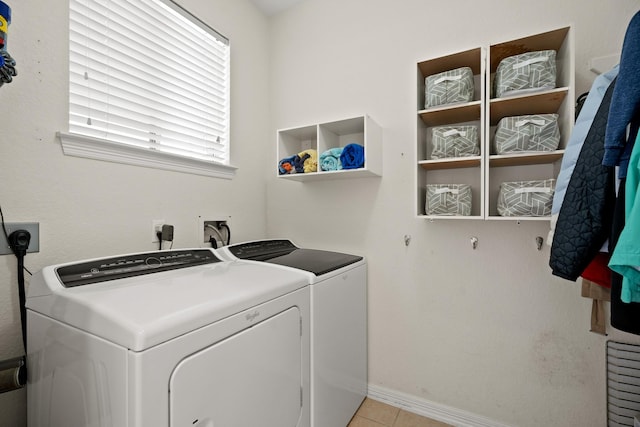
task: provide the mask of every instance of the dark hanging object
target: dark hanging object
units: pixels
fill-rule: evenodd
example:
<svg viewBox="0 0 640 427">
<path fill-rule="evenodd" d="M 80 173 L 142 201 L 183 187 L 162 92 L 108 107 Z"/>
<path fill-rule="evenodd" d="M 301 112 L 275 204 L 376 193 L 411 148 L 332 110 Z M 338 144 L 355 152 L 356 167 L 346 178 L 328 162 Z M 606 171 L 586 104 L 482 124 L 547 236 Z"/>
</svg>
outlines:
<svg viewBox="0 0 640 427">
<path fill-rule="evenodd" d="M 7 41 L 8 27 L 11 22 L 11 9 L 7 4 L 0 0 L 0 87 L 5 83 L 10 83 L 17 74 L 16 68 L 16 62 L 7 51 Z"/>
</svg>

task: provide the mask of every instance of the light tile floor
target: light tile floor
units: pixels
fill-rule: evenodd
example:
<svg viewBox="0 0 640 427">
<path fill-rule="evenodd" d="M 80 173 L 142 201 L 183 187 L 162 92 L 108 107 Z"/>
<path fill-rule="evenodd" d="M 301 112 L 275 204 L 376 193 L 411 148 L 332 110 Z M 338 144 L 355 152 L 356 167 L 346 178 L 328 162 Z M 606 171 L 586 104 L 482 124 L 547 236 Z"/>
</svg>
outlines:
<svg viewBox="0 0 640 427">
<path fill-rule="evenodd" d="M 449 424 L 423 417 L 390 405 L 368 398 L 366 398 L 353 418 L 347 427 L 451 427 Z"/>
</svg>

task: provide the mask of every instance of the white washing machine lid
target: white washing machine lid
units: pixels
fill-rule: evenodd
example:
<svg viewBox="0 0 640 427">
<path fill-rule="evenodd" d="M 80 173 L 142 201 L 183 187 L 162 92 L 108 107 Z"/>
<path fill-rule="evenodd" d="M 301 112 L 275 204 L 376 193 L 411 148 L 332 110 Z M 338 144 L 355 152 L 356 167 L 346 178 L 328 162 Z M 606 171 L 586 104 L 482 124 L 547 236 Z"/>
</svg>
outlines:
<svg viewBox="0 0 640 427">
<path fill-rule="evenodd" d="M 32 277 L 27 296 L 27 308 L 83 330 L 135 351 L 141 351 L 224 318 L 306 286 L 308 282 L 303 275 L 264 264 L 240 261 L 221 261 L 208 249 L 194 249 L 133 254 L 46 267 Z M 140 268 L 128 267 L 127 260 L 152 260 L 154 264 L 161 256 L 165 260 L 173 259 L 188 252 L 203 254 L 209 260 L 191 265 L 179 265 L 165 271 L 158 267 L 140 274 Z M 64 272 L 86 268 L 89 275 L 105 275 L 96 265 L 111 268 L 110 278 L 100 280 L 89 280 L 74 286 L 65 285 Z"/>
</svg>

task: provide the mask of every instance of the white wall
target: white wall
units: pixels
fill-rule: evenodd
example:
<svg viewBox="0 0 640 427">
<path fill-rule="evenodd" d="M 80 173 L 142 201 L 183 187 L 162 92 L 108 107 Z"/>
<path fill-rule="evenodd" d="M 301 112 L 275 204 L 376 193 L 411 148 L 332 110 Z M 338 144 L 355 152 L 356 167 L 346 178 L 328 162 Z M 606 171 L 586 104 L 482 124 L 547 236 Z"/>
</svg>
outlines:
<svg viewBox="0 0 640 427">
<path fill-rule="evenodd" d="M 594 77 L 588 70 L 588 59 L 619 52 L 629 19 L 640 7 L 639 0 L 600 1 L 510 0 L 436 2 L 421 0 L 308 0 L 271 20 L 270 102 L 273 129 L 300 126 L 369 113 L 384 129 L 384 177 L 304 183 L 276 179 L 275 140 L 271 148 L 267 206 L 269 236 L 290 236 L 300 244 L 362 254 L 369 259 L 369 382 L 376 387 L 407 394 L 424 401 L 445 405 L 512 426 L 601 426 L 606 424 L 605 371 L 605 338 L 589 332 L 590 302 L 580 297 L 579 285 L 553 277 L 548 266 L 549 248 L 537 252 L 534 238 L 547 235 L 548 222 L 427 221 L 414 218 L 415 121 L 416 117 L 416 63 L 423 60 L 571 25 L 575 31 L 576 63 L 576 95 L 588 90 Z M 610 337 L 637 342 L 637 338 L 613 330 Z M 478 250 L 471 250 L 471 236 L 479 237 Z M 404 246 L 403 235 L 413 236 L 410 246 Z M 445 18 L 450 14 L 460 17 L 456 24 Z"/>
<path fill-rule="evenodd" d="M 13 82 L 0 88 L 0 202 L 7 222 L 35 221 L 40 223 L 40 253 L 27 255 L 25 263 L 32 272 L 46 265 L 86 258 L 157 249 L 150 239 L 152 219 L 164 219 L 175 226 L 175 248 L 196 246 L 196 215 L 219 214 L 231 215 L 233 238 L 238 239 L 265 237 L 265 206 L 264 159 L 268 152 L 268 77 L 265 71 L 268 61 L 268 21 L 250 2 L 243 0 L 183 0 L 179 2 L 230 39 L 232 47 L 231 134 L 233 143 L 232 162 L 240 168 L 232 181 L 64 156 L 54 133 L 67 130 L 67 83 L 68 15 L 66 1 L 51 3 L 44 0 L 7 0 L 13 11 L 13 21 L 9 29 L 8 50 L 18 63 L 18 75 Z M 23 351 L 20 334 L 15 256 L 1 256 L 0 261 L 0 360 L 21 355 Z M 0 426 L 18 427 L 25 424 L 25 392 L 21 391 L 0 394 Z"/>
<path fill-rule="evenodd" d="M 0 199 L 7 221 L 39 221 L 41 253 L 27 255 L 26 264 L 31 270 L 75 259 L 156 248 L 148 239 L 151 219 L 165 219 L 176 227 L 176 248 L 196 245 L 195 216 L 210 213 L 231 214 L 235 241 L 266 236 L 287 236 L 304 245 L 364 254 L 369 258 L 370 383 L 516 426 L 602 426 L 605 418 L 604 338 L 588 332 L 590 304 L 579 296 L 578 285 L 552 277 L 547 266 L 548 250 L 536 251 L 534 238 L 546 234 L 546 224 L 466 221 L 428 223 L 413 218 L 415 99 L 415 62 L 429 58 L 572 24 L 575 24 L 577 93 L 587 90 L 593 77 L 587 70 L 587 59 L 619 51 L 627 21 L 640 6 L 639 0 L 538 2 L 496 0 L 444 2 L 417 0 L 310 0 L 268 21 L 245 0 L 181 0 L 183 4 L 232 40 L 232 159 L 240 169 L 233 182 L 63 156 L 55 131 L 67 129 L 67 9 L 41 0 L 14 0 L 8 48 L 18 62 L 19 77 L 0 89 Z M 369 113 L 384 129 L 384 176 L 380 179 L 307 183 L 283 182 L 275 179 L 275 129 L 362 114 Z M 0 256 L 0 360 L 22 355 L 14 256 Z M 0 394 L 0 426 L 24 426 L 25 400 L 23 391 Z M 466 23 L 455 29 L 439 17 L 450 11 L 460 11 Z M 636 338 L 612 330 L 610 337 L 634 342 Z M 481 242 L 474 252 L 468 242 L 473 235 Z M 413 237 L 410 247 L 403 246 L 405 233 Z"/>
</svg>

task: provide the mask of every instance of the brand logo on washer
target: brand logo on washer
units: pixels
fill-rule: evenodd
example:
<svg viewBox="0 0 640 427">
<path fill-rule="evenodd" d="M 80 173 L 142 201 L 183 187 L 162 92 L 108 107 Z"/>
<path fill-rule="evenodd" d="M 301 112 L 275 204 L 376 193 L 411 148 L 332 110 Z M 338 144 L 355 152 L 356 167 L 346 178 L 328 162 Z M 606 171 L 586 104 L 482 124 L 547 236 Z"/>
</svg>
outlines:
<svg viewBox="0 0 640 427">
<path fill-rule="evenodd" d="M 260 316 L 260 312 L 258 311 L 256 311 L 252 313 L 247 313 L 245 316 L 246 320 L 250 322 L 253 322 L 256 318 Z"/>
</svg>

